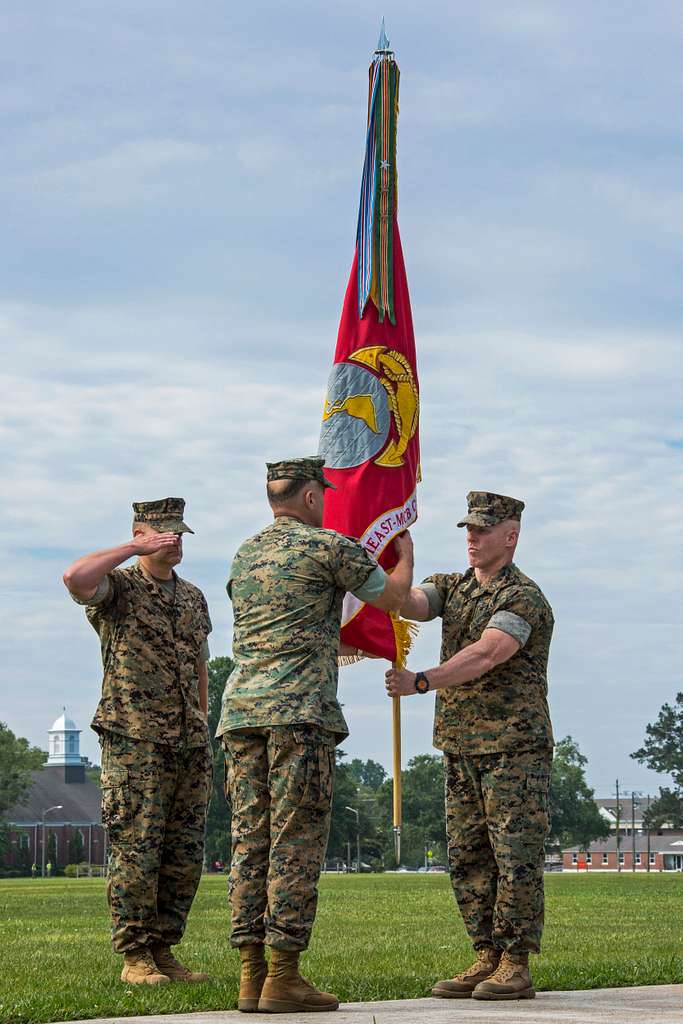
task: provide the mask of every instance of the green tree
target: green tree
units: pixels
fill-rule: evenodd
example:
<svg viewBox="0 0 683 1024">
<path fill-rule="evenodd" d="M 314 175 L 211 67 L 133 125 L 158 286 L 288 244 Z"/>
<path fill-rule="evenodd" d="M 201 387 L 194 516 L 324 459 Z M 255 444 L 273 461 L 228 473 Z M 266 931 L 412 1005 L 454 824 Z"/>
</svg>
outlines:
<svg viewBox="0 0 683 1024">
<path fill-rule="evenodd" d="M 671 823 L 675 828 L 683 827 L 683 691 L 676 694 L 675 705 L 667 704 L 663 705 L 655 722 L 646 726 L 646 738 L 643 746 L 631 754 L 632 758 L 661 774 L 670 774 L 674 782 L 674 789 L 660 787 L 658 798 L 652 802 L 645 816 L 645 822 L 651 828 L 658 828 L 665 823 Z"/>
<path fill-rule="evenodd" d="M 347 806 L 357 807 L 362 812 L 358 799 L 358 784 L 350 764 L 345 763 L 345 752 L 337 747 L 335 754 L 334 786 L 331 813 L 330 832 L 326 855 L 326 859 L 337 858 L 347 862 L 349 841 L 351 845 L 352 860 L 355 860 L 356 838 L 356 817 L 346 810 Z"/>
<path fill-rule="evenodd" d="M 208 723 L 212 746 L 213 764 L 213 776 L 212 791 L 207 816 L 205 861 L 211 865 L 217 861 L 229 864 L 231 847 L 230 834 L 230 809 L 225 797 L 224 784 L 224 758 L 221 742 L 214 737 L 220 718 L 222 698 L 226 682 L 233 668 L 232 658 L 225 656 L 217 656 L 208 662 Z"/>
<path fill-rule="evenodd" d="M 642 747 L 632 753 L 631 757 L 658 773 L 671 775 L 678 790 L 683 789 L 683 692 L 679 692 L 676 697 L 675 706 L 666 704 L 661 708 L 657 721 L 646 726 L 646 739 Z"/>
<path fill-rule="evenodd" d="M 351 773 L 358 784 L 364 786 L 373 791 L 375 791 L 379 789 L 387 776 L 387 772 L 381 764 L 371 759 L 364 761 L 358 758 L 354 758 L 349 765 Z"/>
<path fill-rule="evenodd" d="M 81 758 L 84 764 L 86 777 L 100 787 L 101 770 L 101 766 L 92 762 L 87 758 Z"/>
<path fill-rule="evenodd" d="M 5 724 L 0 722 L 0 819 L 12 807 L 25 799 L 33 784 L 32 772 L 42 766 L 48 756 L 38 748 L 31 747 L 25 738 L 18 738 Z"/>
<path fill-rule="evenodd" d="M 82 864 L 84 857 L 84 846 L 82 836 L 80 830 L 76 829 L 73 833 L 68 845 L 68 864 Z"/>
<path fill-rule="evenodd" d="M 418 867 L 424 864 L 426 847 L 433 850 L 433 863 L 446 863 L 446 847 L 443 760 L 440 755 L 422 754 L 410 759 L 406 770 L 402 771 L 402 811 L 401 862 L 407 866 Z M 388 865 L 395 865 L 392 819 L 393 781 L 387 778 L 380 789 L 380 800 L 383 811 L 384 830 L 387 849 L 385 860 Z"/>
<path fill-rule="evenodd" d="M 651 801 L 647 810 L 644 815 L 644 825 L 651 830 L 657 830 L 665 825 L 677 829 L 683 829 L 683 794 L 681 790 L 671 789 L 667 787 L 660 787 L 658 797 Z"/>
<path fill-rule="evenodd" d="M 551 776 L 549 800 L 551 817 L 550 832 L 550 843 L 561 848 L 576 845 L 587 851 L 592 841 L 608 837 L 610 833 L 610 823 L 603 818 L 595 802 L 593 789 L 589 787 L 585 777 L 585 767 L 588 762 L 571 736 L 567 736 L 556 744 Z"/>
</svg>

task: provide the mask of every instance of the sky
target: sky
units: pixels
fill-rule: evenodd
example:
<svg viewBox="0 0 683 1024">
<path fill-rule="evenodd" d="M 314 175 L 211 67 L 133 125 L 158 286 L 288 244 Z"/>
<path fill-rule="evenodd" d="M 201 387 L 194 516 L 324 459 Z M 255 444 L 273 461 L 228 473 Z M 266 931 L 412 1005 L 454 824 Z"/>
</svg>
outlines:
<svg viewBox="0 0 683 1024">
<path fill-rule="evenodd" d="M 470 488 L 515 495 L 527 503 L 516 561 L 542 588 L 556 613 L 548 691 L 556 738 L 572 735 L 588 759 L 588 779 L 603 798 L 619 786 L 651 793 L 667 782 L 630 758 L 661 708 L 682 688 L 681 592 L 683 135 L 681 131 L 683 11 L 679 3 L 490 0 L 485 3 L 263 2 L 87 0 L 6 0 L 0 13 L 1 210 L 4 243 L 0 248 L 0 453 L 4 495 L 1 520 L 0 721 L 45 748 L 48 728 L 65 706 L 82 730 L 81 752 L 98 759 L 97 739 L 89 729 L 101 682 L 98 639 L 62 586 L 61 573 L 75 557 L 128 539 L 132 501 L 182 494 L 192 528 L 181 572 L 207 595 L 213 621 L 212 654 L 230 653 L 232 619 L 224 587 L 231 556 L 241 541 L 267 522 L 263 463 L 316 451 L 322 407 L 354 245 L 365 130 L 367 71 L 383 14 L 402 75 L 398 131 L 399 217 L 412 303 L 422 396 L 420 518 L 414 529 L 417 577 L 465 568 L 464 537 L 455 527 Z M 391 763 L 391 717 L 379 662 L 365 663 L 341 670 L 340 695 L 351 729 L 346 754 Z M 431 750 L 432 697 L 403 702 L 403 760 Z M 438 663 L 439 624 L 423 626 L 409 666 L 424 669 Z"/>
</svg>

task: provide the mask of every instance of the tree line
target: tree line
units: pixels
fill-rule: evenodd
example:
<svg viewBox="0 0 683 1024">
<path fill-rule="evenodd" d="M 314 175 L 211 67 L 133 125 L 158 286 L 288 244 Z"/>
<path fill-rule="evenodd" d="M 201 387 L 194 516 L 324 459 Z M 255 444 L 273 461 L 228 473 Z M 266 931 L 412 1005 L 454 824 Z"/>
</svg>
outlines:
<svg viewBox="0 0 683 1024">
<path fill-rule="evenodd" d="M 392 782 L 382 765 L 373 760 L 347 759 L 343 749 L 337 749 L 331 828 L 327 854 L 328 866 L 355 864 L 357 837 L 360 833 L 362 863 L 376 870 L 395 867 L 392 821 Z M 548 848 L 558 850 L 573 846 L 586 850 L 594 840 L 608 838 L 611 825 L 601 814 L 585 775 L 587 761 L 573 737 L 567 735 L 555 745 L 549 797 L 551 816 Z M 402 774 L 403 818 L 401 849 L 404 866 L 447 865 L 442 757 L 438 754 L 421 754 L 411 759 Z M 683 828 L 683 694 L 677 694 L 676 706 L 664 705 L 656 722 L 647 726 L 645 745 L 631 756 L 658 772 L 673 775 L 675 789 L 662 788 L 645 816 L 645 826 L 656 830 L 664 822 Z M 214 785 L 207 831 L 207 854 L 210 863 L 229 863 L 229 811 L 223 791 L 223 759 L 220 744 L 214 740 Z M 233 665 L 230 657 L 219 657 L 209 662 L 209 721 L 212 737 L 219 722 L 222 692 Z M 349 810 L 349 806 L 358 811 L 359 821 Z"/>
<path fill-rule="evenodd" d="M 360 835 L 362 869 L 396 868 L 392 823 L 392 782 L 382 765 L 371 759 L 348 759 L 342 749 L 337 749 L 331 828 L 326 861 L 330 867 L 355 865 L 358 834 Z M 412 867 L 447 864 L 442 759 L 439 754 L 421 754 L 411 759 L 402 773 L 403 798 L 402 864 Z M 609 836 L 610 825 L 600 814 L 585 776 L 587 761 L 575 740 L 569 735 L 556 744 L 550 786 L 551 825 L 548 846 L 559 850 L 573 845 L 586 850 L 592 841 Z M 644 826 L 655 829 L 666 823 L 683 829 L 683 693 L 678 693 L 674 703 L 663 706 L 656 721 L 646 726 L 646 742 L 630 756 L 659 773 L 672 775 L 674 787 L 662 787 L 645 814 Z M 214 737 L 220 716 L 222 694 L 233 663 L 229 657 L 214 657 L 209 663 L 209 724 L 214 758 L 213 787 L 208 813 L 206 852 L 207 865 L 226 864 L 230 861 L 229 809 L 224 792 L 224 766 L 221 745 Z M 16 737 L 6 725 L 0 722 L 0 873 L 9 845 L 7 810 L 26 799 L 32 784 L 32 772 L 45 764 L 47 753 Z M 79 832 L 74 835 L 67 862 L 78 865 L 83 855 Z M 28 851 L 18 847 L 14 868 L 30 874 Z M 47 851 L 55 870 L 59 870 L 53 838 L 49 837 Z M 97 782 L 97 766 L 88 765 L 88 775 Z"/>
</svg>

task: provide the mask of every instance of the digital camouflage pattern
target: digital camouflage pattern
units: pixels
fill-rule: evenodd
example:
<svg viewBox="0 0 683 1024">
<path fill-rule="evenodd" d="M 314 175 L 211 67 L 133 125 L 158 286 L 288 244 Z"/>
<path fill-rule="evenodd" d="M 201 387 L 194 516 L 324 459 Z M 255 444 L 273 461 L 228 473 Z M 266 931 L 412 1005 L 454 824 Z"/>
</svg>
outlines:
<svg viewBox="0 0 683 1024">
<path fill-rule="evenodd" d="M 435 698 L 434 745 L 446 752 L 470 756 L 509 751 L 553 749 L 553 737 L 547 701 L 547 663 L 554 622 L 552 610 L 538 586 L 511 563 L 490 580 L 479 583 L 472 568 L 463 574 L 436 574 L 427 578 L 422 585 L 430 598 L 431 617 L 439 613 L 443 618 L 441 662 L 445 662 L 465 647 L 479 640 L 494 614 L 506 612 L 527 626 L 528 638 L 515 655 L 479 678 L 468 683 L 439 690 Z"/>
<path fill-rule="evenodd" d="M 317 907 L 317 885 L 327 845 L 331 811 L 335 737 L 329 732 L 312 725 L 295 725 L 224 733 L 223 740 L 226 761 L 226 796 L 232 807 L 232 862 L 229 884 L 232 918 L 231 944 L 236 947 L 264 943 L 280 950 L 304 950 L 308 945 Z"/>
<path fill-rule="evenodd" d="M 543 878 L 544 862 L 544 843 L 549 827 L 548 794 L 552 756 L 550 751 L 521 751 L 461 757 L 445 753 L 445 772 L 447 833 L 450 876 L 463 920 L 475 948 L 491 944 L 514 955 L 540 951 L 544 904 Z"/>
<path fill-rule="evenodd" d="M 102 752 L 102 820 L 107 831 L 111 852 L 108 896 L 112 917 L 112 937 L 114 948 L 119 954 L 157 943 L 173 945 L 180 941 L 202 871 L 206 809 L 211 787 L 212 760 L 208 745 L 191 747 L 163 745 L 104 731 L 101 736 Z"/>
<path fill-rule="evenodd" d="M 164 745 L 205 746 L 209 741 L 206 719 L 200 707 L 197 668 L 204 642 L 212 629 L 205 598 L 198 588 L 174 574 L 175 595 L 159 584 L 137 564 L 123 569 L 115 569 L 108 574 L 109 588 L 104 600 L 86 608 L 87 617 L 100 637 L 104 673 L 101 698 L 91 727 L 99 732 L 105 730 Z"/>
<path fill-rule="evenodd" d="M 526 504 L 523 501 L 507 496 L 490 492 L 470 491 L 467 496 L 468 514 L 456 526 L 461 527 L 471 525 L 485 528 L 512 519 L 519 521 Z"/>
<path fill-rule="evenodd" d="M 147 523 L 159 532 L 194 533 L 183 520 L 185 501 L 181 498 L 168 497 L 164 499 L 153 501 L 133 503 L 134 522 Z"/>
<path fill-rule="evenodd" d="M 323 471 L 326 459 L 318 456 L 286 460 L 274 463 L 267 463 L 267 482 L 283 479 L 293 480 L 297 479 L 306 480 L 316 480 L 327 488 L 331 488 L 336 490 L 335 486 L 326 479 Z"/>
<path fill-rule="evenodd" d="M 378 565 L 358 542 L 328 529 L 307 525 L 290 516 L 281 516 L 239 547 L 231 567 L 227 589 L 234 608 L 233 655 L 235 666 L 226 684 L 217 736 L 241 728 L 310 723 L 335 733 L 339 741 L 349 734 L 337 697 L 337 654 L 344 593 L 361 589 Z"/>
</svg>

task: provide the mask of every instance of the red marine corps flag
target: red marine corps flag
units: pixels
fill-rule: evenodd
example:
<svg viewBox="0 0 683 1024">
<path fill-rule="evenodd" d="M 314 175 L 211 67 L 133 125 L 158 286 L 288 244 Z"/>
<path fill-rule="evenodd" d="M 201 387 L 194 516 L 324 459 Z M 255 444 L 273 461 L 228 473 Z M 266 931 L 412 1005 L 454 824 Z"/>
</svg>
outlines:
<svg viewBox="0 0 683 1024">
<path fill-rule="evenodd" d="M 392 539 L 414 523 L 417 516 L 416 485 L 419 473 L 419 394 L 412 317 L 397 219 L 396 131 L 398 108 L 399 69 L 388 46 L 383 23 L 379 43 L 369 73 L 368 125 L 355 254 L 341 316 L 334 361 L 324 405 L 319 454 L 325 457 L 325 474 L 338 488 L 326 493 L 324 526 L 357 538 L 385 569 L 390 570 L 396 562 Z M 340 636 L 344 643 L 403 665 L 411 638 L 408 624 L 346 595 Z"/>
</svg>

